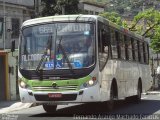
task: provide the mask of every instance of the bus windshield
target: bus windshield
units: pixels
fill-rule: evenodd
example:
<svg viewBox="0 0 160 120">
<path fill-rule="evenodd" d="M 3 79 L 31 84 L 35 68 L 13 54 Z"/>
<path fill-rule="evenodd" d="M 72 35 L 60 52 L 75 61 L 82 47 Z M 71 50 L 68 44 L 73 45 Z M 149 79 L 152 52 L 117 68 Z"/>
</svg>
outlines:
<svg viewBox="0 0 160 120">
<path fill-rule="evenodd" d="M 22 31 L 20 47 L 20 57 L 19 59 L 20 63 L 20 67 L 21 69 L 30 70 L 36 70 L 37 68 L 42 70 L 57 69 L 79 69 L 88 67 L 92 66 L 95 62 L 95 37 L 94 24 L 90 23 L 52 23 L 54 24 L 49 24 L 37 25 L 23 28 Z"/>
</svg>

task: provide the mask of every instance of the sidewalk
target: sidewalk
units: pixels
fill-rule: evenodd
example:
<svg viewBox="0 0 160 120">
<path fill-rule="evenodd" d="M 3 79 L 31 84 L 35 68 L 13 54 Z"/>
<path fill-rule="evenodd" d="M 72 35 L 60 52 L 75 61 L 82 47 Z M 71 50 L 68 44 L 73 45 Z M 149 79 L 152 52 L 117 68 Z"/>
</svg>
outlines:
<svg viewBox="0 0 160 120">
<path fill-rule="evenodd" d="M 147 90 L 146 95 L 153 95 L 160 94 L 160 90 L 154 90 L 152 91 L 148 91 Z"/>
<path fill-rule="evenodd" d="M 153 95 L 160 94 L 160 87 L 151 87 L 151 89 L 144 94 L 148 95 Z"/>
<path fill-rule="evenodd" d="M 33 106 L 33 104 L 31 103 L 23 103 L 19 101 L 0 101 L 0 114 L 4 113 L 8 113 L 14 111 L 23 109 L 28 108 Z"/>
</svg>

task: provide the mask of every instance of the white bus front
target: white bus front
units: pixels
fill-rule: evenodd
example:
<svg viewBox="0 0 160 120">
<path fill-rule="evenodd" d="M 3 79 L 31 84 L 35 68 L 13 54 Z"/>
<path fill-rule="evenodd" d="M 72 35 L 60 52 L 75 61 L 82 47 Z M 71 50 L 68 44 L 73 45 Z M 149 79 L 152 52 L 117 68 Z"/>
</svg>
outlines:
<svg viewBox="0 0 160 120">
<path fill-rule="evenodd" d="M 51 106 L 47 105 L 43 105 L 45 110 L 48 112 L 59 104 L 69 103 L 74 102 L 91 102 L 100 100 L 98 80 L 98 70 L 96 70 L 96 47 L 95 23 L 91 22 L 81 22 L 83 23 L 73 22 L 69 23 L 51 23 L 35 24 L 28 26 L 23 26 L 20 38 L 19 67 L 19 86 L 21 101 L 24 102 L 50 103 L 55 104 Z"/>
</svg>

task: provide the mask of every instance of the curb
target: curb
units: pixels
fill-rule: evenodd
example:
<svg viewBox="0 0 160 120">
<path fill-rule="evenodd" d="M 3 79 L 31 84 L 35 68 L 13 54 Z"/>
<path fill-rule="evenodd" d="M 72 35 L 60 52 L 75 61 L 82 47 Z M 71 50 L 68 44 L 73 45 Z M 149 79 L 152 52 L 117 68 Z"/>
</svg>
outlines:
<svg viewBox="0 0 160 120">
<path fill-rule="evenodd" d="M 147 94 L 145 95 L 155 95 L 160 94 L 160 91 L 150 91 L 145 93 Z"/>
</svg>

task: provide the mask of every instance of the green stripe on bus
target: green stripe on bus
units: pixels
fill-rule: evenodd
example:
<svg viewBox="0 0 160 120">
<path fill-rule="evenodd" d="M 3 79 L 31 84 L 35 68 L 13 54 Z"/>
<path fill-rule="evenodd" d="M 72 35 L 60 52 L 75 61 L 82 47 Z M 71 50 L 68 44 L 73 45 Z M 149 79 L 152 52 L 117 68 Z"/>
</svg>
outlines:
<svg viewBox="0 0 160 120">
<path fill-rule="evenodd" d="M 81 85 L 86 82 L 90 80 L 91 78 L 92 77 L 88 75 L 88 76 L 81 78 L 77 79 L 63 80 L 49 80 L 51 79 L 45 80 L 47 79 L 43 80 L 30 80 L 23 78 L 22 80 L 26 82 L 29 87 L 30 85 L 30 89 L 31 87 L 33 91 L 46 91 L 44 92 L 49 91 L 73 91 L 77 90 L 77 91 L 79 90 Z M 53 89 L 51 90 L 47 89 L 47 88 L 52 87 L 52 84 L 55 82 L 56 83 L 59 88 L 60 89 Z M 43 90 L 43 86 L 44 88 L 46 87 L 46 89 L 44 89 Z M 34 89 L 34 88 L 38 88 L 39 89 Z M 74 88 L 76 89 L 73 89 Z"/>
</svg>

